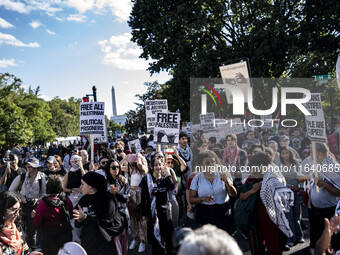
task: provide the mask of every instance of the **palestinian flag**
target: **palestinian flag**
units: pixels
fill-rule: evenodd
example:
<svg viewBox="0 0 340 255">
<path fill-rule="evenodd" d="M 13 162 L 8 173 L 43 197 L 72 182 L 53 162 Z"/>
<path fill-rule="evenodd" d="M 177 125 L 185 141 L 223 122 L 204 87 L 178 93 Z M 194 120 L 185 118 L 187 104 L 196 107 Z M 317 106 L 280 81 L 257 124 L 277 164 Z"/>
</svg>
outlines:
<svg viewBox="0 0 340 255">
<path fill-rule="evenodd" d="M 82 135 L 81 137 L 82 143 L 82 149 L 86 150 L 89 154 L 90 148 L 90 142 L 86 136 Z"/>
<path fill-rule="evenodd" d="M 277 114 L 273 123 L 273 132 L 275 136 L 277 135 L 279 126 L 280 124 L 280 110 Z"/>
</svg>

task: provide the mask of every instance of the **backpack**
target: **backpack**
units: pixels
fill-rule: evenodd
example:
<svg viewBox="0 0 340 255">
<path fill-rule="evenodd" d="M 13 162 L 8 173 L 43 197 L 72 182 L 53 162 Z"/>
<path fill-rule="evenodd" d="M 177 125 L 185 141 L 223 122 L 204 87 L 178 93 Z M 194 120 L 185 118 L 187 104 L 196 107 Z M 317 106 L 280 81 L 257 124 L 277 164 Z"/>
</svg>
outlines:
<svg viewBox="0 0 340 255">
<path fill-rule="evenodd" d="M 45 204 L 51 207 L 53 207 L 60 208 L 60 212 L 62 217 L 62 228 L 64 232 L 69 232 L 73 229 L 70 222 L 71 219 L 68 208 L 66 207 L 67 199 L 66 195 L 63 193 L 61 193 L 58 198 L 58 201 L 53 204 L 51 202 L 48 196 L 43 197 L 42 201 L 43 200 Z"/>
<path fill-rule="evenodd" d="M 255 221 L 256 217 L 255 212 L 255 207 L 257 196 L 256 192 L 255 194 L 250 195 L 247 200 L 238 200 L 234 211 L 234 217 L 236 229 L 239 229 L 244 231 L 248 231 L 255 228 Z M 245 184 L 240 187 L 240 192 L 244 193 L 248 191 L 253 188 L 253 184 L 254 183 L 250 182 L 247 184 Z"/>
<path fill-rule="evenodd" d="M 20 180 L 18 188 L 18 192 L 20 192 L 24 181 L 26 176 L 26 173 L 22 173 L 20 176 Z M 42 178 L 40 178 L 38 179 L 39 187 L 39 195 L 41 192 L 42 182 Z"/>
</svg>

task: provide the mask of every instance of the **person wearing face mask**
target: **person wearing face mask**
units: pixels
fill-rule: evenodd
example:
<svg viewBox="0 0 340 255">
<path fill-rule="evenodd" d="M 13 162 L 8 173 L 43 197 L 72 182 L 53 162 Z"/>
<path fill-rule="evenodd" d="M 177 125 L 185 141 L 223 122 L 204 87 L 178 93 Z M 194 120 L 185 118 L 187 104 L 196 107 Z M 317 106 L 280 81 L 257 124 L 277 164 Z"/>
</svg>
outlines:
<svg viewBox="0 0 340 255">
<path fill-rule="evenodd" d="M 77 155 L 73 155 L 71 158 L 71 166 L 69 170 L 65 175 L 64 178 L 64 182 L 63 189 L 65 193 L 69 194 L 69 197 L 72 202 L 73 205 L 77 204 L 81 196 L 80 194 L 81 192 L 80 186 L 81 184 L 81 178 L 85 173 L 81 160 L 83 159 Z"/>
<path fill-rule="evenodd" d="M 115 155 L 117 160 L 120 162 L 126 157 L 126 154 L 124 152 L 124 146 L 125 146 L 123 141 L 120 140 L 115 143 L 115 149 L 116 153 Z"/>
<path fill-rule="evenodd" d="M 10 156 L 10 160 L 7 165 L 6 169 L 0 181 L 0 185 L 5 185 L 8 190 L 14 179 L 19 175 L 26 172 L 26 170 L 20 167 L 18 167 L 18 164 L 19 160 L 17 155 L 15 154 L 11 154 Z"/>
</svg>

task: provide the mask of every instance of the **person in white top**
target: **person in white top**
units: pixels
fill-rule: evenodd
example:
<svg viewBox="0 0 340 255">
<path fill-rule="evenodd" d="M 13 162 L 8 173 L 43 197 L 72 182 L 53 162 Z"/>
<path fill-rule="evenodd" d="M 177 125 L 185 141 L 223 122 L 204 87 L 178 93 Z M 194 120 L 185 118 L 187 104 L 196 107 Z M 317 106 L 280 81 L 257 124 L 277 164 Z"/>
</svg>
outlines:
<svg viewBox="0 0 340 255">
<path fill-rule="evenodd" d="M 144 252 L 146 248 L 145 242 L 147 239 L 147 225 L 145 217 L 141 217 L 141 189 L 139 185 L 143 177 L 147 174 L 148 170 L 147 163 L 146 159 L 139 153 L 135 154 L 129 154 L 121 161 L 120 165 L 122 171 L 127 173 L 130 184 L 130 196 L 127 203 L 129 213 L 130 217 L 131 226 L 131 235 L 133 239 L 128 249 L 134 249 L 138 244 L 136 240 L 137 236 L 139 237 L 140 241 L 138 252 Z"/>
<path fill-rule="evenodd" d="M 26 239 L 27 243 L 32 250 L 34 250 L 36 245 L 36 229 L 33 228 L 33 219 L 32 215 L 34 215 L 36 206 L 39 199 L 46 195 L 46 179 L 45 174 L 39 171 L 42 167 L 39 163 L 39 159 L 33 158 L 27 162 L 27 172 L 17 176 L 13 181 L 10 187 L 9 186 L 9 191 L 16 191 L 23 204 L 24 218 L 26 229 Z M 24 179 L 22 178 L 24 174 Z"/>
</svg>

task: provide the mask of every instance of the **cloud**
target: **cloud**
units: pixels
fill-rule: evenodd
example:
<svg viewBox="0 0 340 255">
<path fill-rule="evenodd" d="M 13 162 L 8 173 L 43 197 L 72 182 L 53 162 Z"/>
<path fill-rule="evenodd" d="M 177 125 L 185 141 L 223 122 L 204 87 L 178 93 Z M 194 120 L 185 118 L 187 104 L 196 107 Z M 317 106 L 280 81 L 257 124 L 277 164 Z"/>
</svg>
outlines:
<svg viewBox="0 0 340 255">
<path fill-rule="evenodd" d="M 30 23 L 28 24 L 34 29 L 36 29 L 42 25 L 42 23 L 40 21 L 36 20 L 37 21 L 33 21 Z"/>
<path fill-rule="evenodd" d="M 67 18 L 68 21 L 83 22 L 85 22 L 85 19 L 87 19 L 87 17 L 83 15 L 79 14 L 73 14 L 68 17 Z"/>
<path fill-rule="evenodd" d="M 56 35 L 56 33 L 48 29 L 46 29 L 46 32 L 51 35 Z"/>
<path fill-rule="evenodd" d="M 0 59 L 0 68 L 6 68 L 10 66 L 17 66 L 15 59 L 11 58 L 13 59 Z"/>
<path fill-rule="evenodd" d="M 5 20 L 0 17 L 0 27 L 3 28 L 14 28 L 15 26 Z"/>
<path fill-rule="evenodd" d="M 50 16 L 54 16 L 56 12 L 60 12 L 64 9 L 69 8 L 73 8 L 81 14 L 83 14 L 88 11 L 92 11 L 95 13 L 105 12 L 109 9 L 116 18 L 115 21 L 121 22 L 128 21 L 130 13 L 132 9 L 132 4 L 131 0 L 27 0 L 23 1 L 7 0 L 0 0 L 0 7 L 4 6 L 3 7 L 8 10 L 14 11 L 25 14 L 38 10 L 43 11 Z"/>
<path fill-rule="evenodd" d="M 0 32 L 0 45 L 3 44 L 5 44 L 20 47 L 32 47 L 30 48 L 40 47 L 40 45 L 36 42 L 26 44 L 17 39 L 12 35 L 3 33 Z"/>
<path fill-rule="evenodd" d="M 132 5 L 130 0 L 68 0 L 66 3 L 67 6 L 74 8 L 80 12 L 78 13 L 84 13 L 91 10 L 104 11 L 107 9 L 111 10 L 112 14 L 116 16 L 116 20 L 120 22 L 127 21 L 129 17 L 130 13 L 132 9 Z"/>
<path fill-rule="evenodd" d="M 95 1 L 93 0 L 68 0 L 67 3 L 68 6 L 77 9 L 80 13 L 84 13 L 89 10 L 91 10 L 94 6 Z"/>
<path fill-rule="evenodd" d="M 142 50 L 138 48 L 136 44 L 135 44 L 130 41 L 132 34 L 126 33 L 114 36 L 107 40 L 102 40 L 97 43 L 101 46 L 102 53 L 105 53 L 104 58 L 102 62 L 105 65 L 111 66 L 122 69 L 127 70 L 146 70 L 148 67 L 148 62 L 145 60 L 138 57 L 142 54 Z"/>
<path fill-rule="evenodd" d="M 38 10 L 45 11 L 47 15 L 52 16 L 54 16 L 55 12 L 63 11 L 62 10 L 63 5 L 62 1 L 58 0 L 28 0 L 22 1 L 4 0 L 0 0 L 0 7 L 2 6 L 6 9 L 12 11 L 17 11 L 15 12 L 26 14 L 32 12 L 30 11 Z"/>
<path fill-rule="evenodd" d="M 17 2 L 10 0 L 1 0 L 0 2 L 0 6 L 3 6 L 5 9 L 18 12 L 21 13 L 28 13 L 30 12 L 30 8 L 23 3 L 21 2 Z"/>
</svg>

